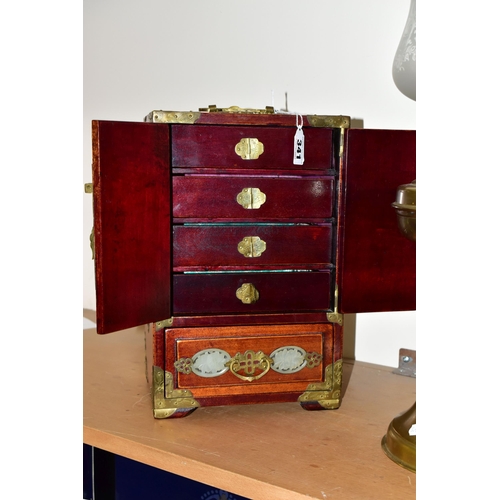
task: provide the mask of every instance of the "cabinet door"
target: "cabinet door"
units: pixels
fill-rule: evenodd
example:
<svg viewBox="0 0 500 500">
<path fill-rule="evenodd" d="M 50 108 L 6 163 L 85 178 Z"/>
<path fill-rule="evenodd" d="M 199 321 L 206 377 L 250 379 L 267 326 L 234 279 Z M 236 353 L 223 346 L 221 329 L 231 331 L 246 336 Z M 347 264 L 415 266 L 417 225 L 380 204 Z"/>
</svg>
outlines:
<svg viewBox="0 0 500 500">
<path fill-rule="evenodd" d="M 95 267 L 97 310 L 97 333 L 107 333 L 171 317 L 171 212 L 170 137 L 168 125 L 158 124 L 104 121 L 93 121 L 93 182 Z"/>
<path fill-rule="evenodd" d="M 400 185 L 410 183 L 416 179 L 416 131 L 351 129 L 346 131 L 346 138 L 340 182 L 339 203 L 338 250 L 337 260 L 339 295 L 339 312 L 348 313 L 416 310 L 416 243 L 405 238 L 398 230 L 396 211 L 391 205 L 396 199 L 397 190 Z"/>
</svg>

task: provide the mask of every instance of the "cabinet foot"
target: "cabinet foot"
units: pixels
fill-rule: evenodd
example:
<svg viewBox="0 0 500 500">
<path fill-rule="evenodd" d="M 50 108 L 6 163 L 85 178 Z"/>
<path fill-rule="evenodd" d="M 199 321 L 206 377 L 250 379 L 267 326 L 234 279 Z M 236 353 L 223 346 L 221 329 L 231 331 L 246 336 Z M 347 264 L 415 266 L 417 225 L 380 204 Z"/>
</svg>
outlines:
<svg viewBox="0 0 500 500">
<path fill-rule="evenodd" d="M 154 409 L 154 417 L 158 419 L 173 418 L 182 418 L 187 416 L 194 412 L 196 408 L 177 408 L 175 409 Z"/>
<path fill-rule="evenodd" d="M 177 418 L 187 416 L 200 406 L 200 405 L 193 397 L 191 392 L 187 390 L 173 389 L 173 378 L 172 374 L 156 366 L 153 369 L 153 413 L 155 418 Z"/>
<path fill-rule="evenodd" d="M 324 382 L 310 384 L 307 389 L 298 399 L 301 405 L 304 409 L 312 411 L 324 409 L 335 409 L 340 407 L 340 394 L 342 382 L 342 359 L 338 359 L 333 365 L 329 365 L 325 370 Z"/>
<path fill-rule="evenodd" d="M 309 411 L 330 410 L 339 408 L 340 405 L 338 401 L 337 404 L 333 404 L 330 406 L 325 406 L 318 401 L 311 401 L 307 402 L 300 402 L 301 407 L 306 410 Z"/>
</svg>

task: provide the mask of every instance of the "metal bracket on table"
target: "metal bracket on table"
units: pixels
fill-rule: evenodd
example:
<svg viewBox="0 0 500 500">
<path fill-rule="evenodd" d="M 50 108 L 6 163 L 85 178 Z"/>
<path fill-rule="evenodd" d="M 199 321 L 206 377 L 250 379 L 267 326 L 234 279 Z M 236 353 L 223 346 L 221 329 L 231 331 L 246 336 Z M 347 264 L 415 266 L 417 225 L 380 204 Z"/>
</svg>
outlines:
<svg viewBox="0 0 500 500">
<path fill-rule="evenodd" d="M 393 371 L 393 373 L 405 376 L 416 378 L 416 351 L 402 348 L 399 352 L 399 364 L 398 368 Z"/>
</svg>

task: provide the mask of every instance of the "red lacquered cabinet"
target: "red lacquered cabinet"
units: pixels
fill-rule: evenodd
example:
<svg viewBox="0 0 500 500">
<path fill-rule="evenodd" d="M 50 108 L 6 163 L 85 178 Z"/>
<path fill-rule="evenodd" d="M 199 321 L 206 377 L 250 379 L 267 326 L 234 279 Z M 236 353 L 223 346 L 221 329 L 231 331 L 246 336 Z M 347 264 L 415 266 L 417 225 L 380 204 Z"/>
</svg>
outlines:
<svg viewBox="0 0 500 500">
<path fill-rule="evenodd" d="M 393 206 L 398 187 L 415 179 L 415 131 L 349 129 L 350 119 L 344 116 L 303 116 L 234 108 L 224 111 L 176 112 L 154 111 L 142 122 L 93 121 L 93 174 L 94 240 L 98 334 L 103 334 L 145 324 L 148 373 L 152 388 L 155 418 L 182 417 L 203 406 L 297 401 L 307 410 L 339 408 L 342 379 L 343 313 L 415 310 L 415 243 L 400 235 Z M 301 143 L 294 138 L 299 127 L 305 136 Z"/>
</svg>

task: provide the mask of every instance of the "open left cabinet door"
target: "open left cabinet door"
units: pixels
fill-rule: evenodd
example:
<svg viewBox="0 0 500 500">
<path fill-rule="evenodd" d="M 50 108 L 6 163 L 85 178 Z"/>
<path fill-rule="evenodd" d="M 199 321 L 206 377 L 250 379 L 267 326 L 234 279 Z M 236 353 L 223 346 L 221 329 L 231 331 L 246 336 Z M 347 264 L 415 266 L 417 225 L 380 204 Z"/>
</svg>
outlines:
<svg viewBox="0 0 500 500">
<path fill-rule="evenodd" d="M 92 121 L 93 149 L 93 195 L 97 333 L 108 333 L 152 322 L 161 321 L 171 317 L 171 209 L 170 138 L 168 125 L 106 121 Z"/>
<path fill-rule="evenodd" d="M 346 133 L 339 193 L 337 275 L 339 290 L 339 311 L 343 313 L 398 311 L 416 310 L 416 243 L 404 237 L 399 231 L 396 212 L 392 205 L 396 198 L 399 186 L 413 182 L 416 178 L 416 131 L 349 129 Z"/>
</svg>

